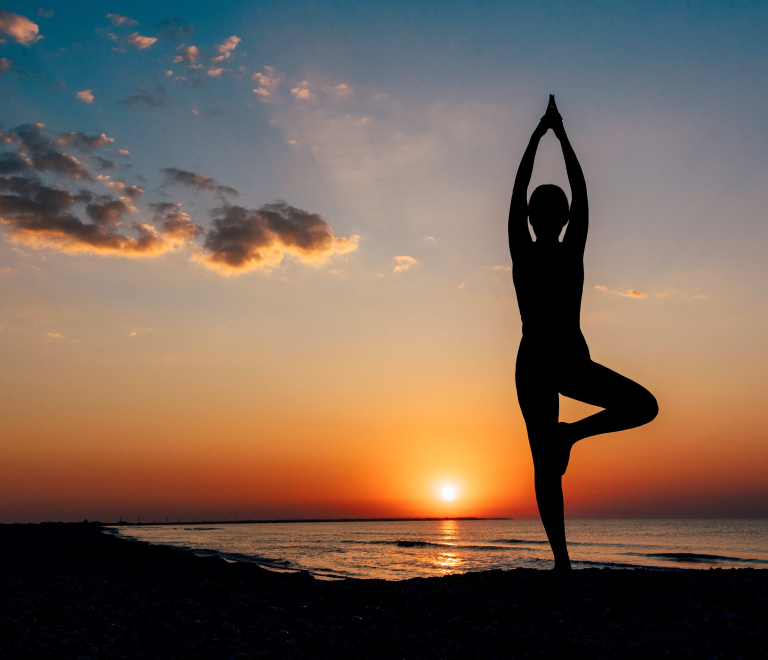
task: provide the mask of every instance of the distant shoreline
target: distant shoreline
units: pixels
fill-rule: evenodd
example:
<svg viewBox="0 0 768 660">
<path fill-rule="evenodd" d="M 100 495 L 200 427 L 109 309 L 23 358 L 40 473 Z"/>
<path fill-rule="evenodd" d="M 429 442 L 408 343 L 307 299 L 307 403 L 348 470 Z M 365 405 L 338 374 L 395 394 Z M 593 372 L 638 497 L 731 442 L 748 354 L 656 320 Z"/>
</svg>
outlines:
<svg viewBox="0 0 768 660">
<path fill-rule="evenodd" d="M 483 521 L 516 520 L 511 517 L 495 517 L 491 518 L 481 517 L 424 517 L 420 518 L 338 518 L 334 519 L 328 518 L 306 519 L 273 519 L 233 520 L 170 521 L 134 522 L 129 521 L 107 522 L 93 521 L 97 523 L 106 526 L 157 526 L 215 524 L 265 524 L 288 523 L 331 523 L 354 522 L 402 522 L 425 521 Z"/>
</svg>

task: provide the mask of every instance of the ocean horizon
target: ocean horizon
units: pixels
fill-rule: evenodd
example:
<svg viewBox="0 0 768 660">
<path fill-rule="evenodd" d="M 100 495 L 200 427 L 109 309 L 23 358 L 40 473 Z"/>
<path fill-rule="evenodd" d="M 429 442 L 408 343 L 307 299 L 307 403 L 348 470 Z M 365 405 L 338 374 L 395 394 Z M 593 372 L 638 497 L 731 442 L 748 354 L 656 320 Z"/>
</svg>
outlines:
<svg viewBox="0 0 768 660">
<path fill-rule="evenodd" d="M 461 518 L 457 519 L 403 519 L 223 522 L 124 524 L 110 527 L 110 532 L 133 540 L 181 548 L 200 554 L 253 563 L 276 571 L 303 570 L 323 579 L 354 578 L 396 580 L 500 569 L 529 568 L 548 569 L 553 566 L 551 551 L 539 520 Z M 768 520 L 566 520 L 570 554 L 574 568 L 650 568 L 664 570 L 723 568 L 768 568 Z"/>
</svg>

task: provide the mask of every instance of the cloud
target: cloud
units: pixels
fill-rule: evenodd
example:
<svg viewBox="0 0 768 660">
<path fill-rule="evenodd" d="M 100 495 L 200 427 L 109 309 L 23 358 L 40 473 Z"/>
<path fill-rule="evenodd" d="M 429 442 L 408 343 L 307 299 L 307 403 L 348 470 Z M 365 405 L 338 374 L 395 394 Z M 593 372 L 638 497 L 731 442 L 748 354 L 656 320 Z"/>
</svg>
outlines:
<svg viewBox="0 0 768 660">
<path fill-rule="evenodd" d="M 15 153 L 9 153 L 0 153 L 0 175 L 5 174 L 22 173 L 30 170 L 31 168 L 27 160 Z"/>
<path fill-rule="evenodd" d="M 238 196 L 239 192 L 235 189 L 231 187 L 219 184 L 215 179 L 191 172 L 175 168 L 164 168 L 163 171 L 166 175 L 167 179 L 164 185 L 171 185 L 176 184 L 201 190 L 213 190 L 219 193 Z"/>
<path fill-rule="evenodd" d="M 284 254 L 290 254 L 305 263 L 323 263 L 333 256 L 348 253 L 357 249 L 359 237 L 355 235 L 348 238 L 336 238 L 332 230 L 320 216 L 293 207 L 283 202 L 261 206 L 258 210 L 234 206 L 226 206 L 215 210 L 214 228 L 208 232 L 203 251 L 194 257 L 208 267 L 226 275 L 236 274 L 252 270 L 277 266 L 282 261 Z"/>
<path fill-rule="evenodd" d="M 166 238 L 172 241 L 181 242 L 193 239 L 204 232 L 203 227 L 193 222 L 189 216 L 181 210 L 181 204 L 165 203 L 150 204 L 150 206 L 155 212 L 155 222 L 160 224 L 160 233 Z"/>
<path fill-rule="evenodd" d="M 138 94 L 132 96 L 118 101 L 119 104 L 130 109 L 138 108 L 155 109 L 164 107 L 166 101 L 164 97 L 165 93 L 165 87 L 159 86 L 154 89 L 154 95 L 148 91 L 141 87 L 137 87 Z"/>
<path fill-rule="evenodd" d="M 74 131 L 70 132 L 62 132 L 56 135 L 56 143 L 60 146 L 71 146 L 81 151 L 88 152 L 94 149 L 103 147 L 108 144 L 114 143 L 114 139 L 108 137 L 103 133 L 99 135 L 89 136 L 79 131 Z"/>
<path fill-rule="evenodd" d="M 135 207 L 131 206 L 121 199 L 111 199 L 106 201 L 89 203 L 86 207 L 86 212 L 93 222 L 100 225 L 115 224 L 119 224 L 123 216 L 135 213 L 138 209 Z"/>
<path fill-rule="evenodd" d="M 103 170 L 106 169 L 114 169 L 118 167 L 118 165 L 116 162 L 96 156 L 91 156 L 88 162 L 93 162 Z"/>
<path fill-rule="evenodd" d="M 406 271 L 412 266 L 420 262 L 416 259 L 409 256 L 403 255 L 401 256 L 396 256 L 392 259 L 396 262 L 394 269 L 394 273 Z"/>
<path fill-rule="evenodd" d="M 129 44 L 140 50 L 146 49 L 150 47 L 159 40 L 153 37 L 148 37 L 140 35 L 137 31 L 128 36 L 127 40 Z"/>
<path fill-rule="evenodd" d="M 177 18 L 173 19 L 166 19 L 161 22 L 159 27 L 163 31 L 158 35 L 159 39 L 167 41 L 179 38 L 187 38 L 192 36 L 194 32 L 194 27 L 190 24 L 184 25 L 182 19 Z"/>
<path fill-rule="evenodd" d="M 189 46 L 185 48 L 183 45 L 178 48 L 182 49 L 181 54 L 174 59 L 174 63 L 179 63 L 186 60 L 189 64 L 193 64 L 199 58 L 200 54 L 198 48 L 195 46 Z"/>
<path fill-rule="evenodd" d="M 668 296 L 668 292 L 659 292 L 655 294 L 654 293 L 654 297 L 658 297 L 661 298 L 666 297 Z"/>
<path fill-rule="evenodd" d="M 218 56 L 214 57 L 212 61 L 219 62 L 229 58 L 232 52 L 241 40 L 238 36 L 233 35 L 228 38 L 220 45 L 213 46 L 214 48 L 219 54 Z"/>
<path fill-rule="evenodd" d="M 53 10 L 46 10 L 40 7 L 37 11 L 37 16 L 45 18 L 49 18 L 53 17 L 54 14 Z"/>
<path fill-rule="evenodd" d="M 13 61 L 7 58 L 0 58 L 0 75 L 4 74 L 9 71 L 12 67 Z"/>
<path fill-rule="evenodd" d="M 330 96 L 336 99 L 341 99 L 346 98 L 352 94 L 352 90 L 350 86 L 346 84 L 342 83 L 334 86 L 322 86 L 321 90 Z"/>
<path fill-rule="evenodd" d="M 601 285 L 596 285 L 595 289 L 603 291 L 625 297 L 638 298 L 643 298 L 647 297 L 647 293 L 631 289 L 629 289 L 626 293 L 618 290 L 609 289 L 605 286 Z"/>
<path fill-rule="evenodd" d="M 48 332 L 47 335 L 48 338 L 61 338 L 62 336 L 62 334 L 54 332 Z"/>
<path fill-rule="evenodd" d="M 94 102 L 94 96 L 91 89 L 86 89 L 76 93 L 76 97 L 80 100 L 84 101 L 85 103 L 90 104 Z"/>
<path fill-rule="evenodd" d="M 117 153 L 122 156 L 124 157 L 128 157 L 131 155 L 130 154 L 129 150 L 125 149 L 117 149 Z"/>
<path fill-rule="evenodd" d="M 218 77 L 227 69 L 221 68 L 215 68 L 211 67 L 207 72 L 207 75 L 211 77 Z"/>
<path fill-rule="evenodd" d="M 264 74 L 258 72 L 253 74 L 252 78 L 259 86 L 252 91 L 259 96 L 262 102 L 275 102 L 279 97 L 279 86 L 283 76 L 281 73 L 277 72 L 275 68 L 270 66 L 264 66 Z"/>
<path fill-rule="evenodd" d="M 297 100 L 306 100 L 308 101 L 315 100 L 315 96 L 309 89 L 309 83 L 307 80 L 303 80 L 297 87 L 291 89 L 291 92 Z"/>
<path fill-rule="evenodd" d="M 103 182 L 106 187 L 117 191 L 122 195 L 131 199 L 139 197 L 144 191 L 144 189 L 135 185 L 126 185 L 124 181 L 116 180 L 118 181 L 110 181 L 110 175 L 98 175 L 97 178 Z"/>
<path fill-rule="evenodd" d="M 492 270 L 499 271 L 504 271 L 508 272 L 512 270 L 510 266 L 502 265 L 497 265 L 493 267 L 492 266 Z"/>
<path fill-rule="evenodd" d="M 47 171 L 77 179 L 92 180 L 88 170 L 75 158 L 53 149 L 53 142 L 43 133 L 44 125 L 40 124 L 23 124 L 10 131 L 15 139 L 20 156 L 26 159 L 29 166 L 38 171 Z"/>
<path fill-rule="evenodd" d="M 93 195 L 86 190 L 75 196 L 63 189 L 47 187 L 34 178 L 0 177 L 0 192 L 12 194 L 0 194 L 0 223 L 9 227 L 10 241 L 36 248 L 53 248 L 66 253 L 118 254 L 124 256 L 153 256 L 173 249 L 173 245 L 159 236 L 152 226 L 142 224 L 132 226 L 137 238 L 116 232 L 118 219 L 136 210 L 119 200 L 103 199 L 95 201 Z M 80 202 L 87 203 L 86 212 L 94 222 L 84 222 L 72 213 L 73 206 Z"/>
<path fill-rule="evenodd" d="M 10 37 L 19 44 L 28 45 L 34 43 L 43 38 L 39 33 L 39 27 L 27 18 L 20 15 L 2 10 L 0 10 L 0 33 Z"/>
<path fill-rule="evenodd" d="M 432 236 L 427 236 L 422 239 L 422 240 L 426 242 L 436 242 L 436 239 Z"/>
<path fill-rule="evenodd" d="M 127 16 L 122 15 L 115 13 L 110 13 L 105 16 L 111 21 L 114 26 L 122 26 L 120 25 L 134 26 L 138 24 L 137 21 Z"/>
</svg>

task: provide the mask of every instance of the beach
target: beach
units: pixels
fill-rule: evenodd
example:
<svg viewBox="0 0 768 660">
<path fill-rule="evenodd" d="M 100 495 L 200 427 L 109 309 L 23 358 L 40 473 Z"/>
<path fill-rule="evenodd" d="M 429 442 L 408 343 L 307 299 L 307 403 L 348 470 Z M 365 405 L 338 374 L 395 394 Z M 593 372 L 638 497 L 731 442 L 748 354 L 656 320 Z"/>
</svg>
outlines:
<svg viewBox="0 0 768 660">
<path fill-rule="evenodd" d="M 567 576 L 529 569 L 491 571 L 399 581 L 369 580 L 319 581 L 307 573 L 276 573 L 245 562 L 230 563 L 219 557 L 200 557 L 183 550 L 129 541 L 103 533 L 99 524 L 0 525 L 0 658 L 417 658 L 546 658 L 569 657 L 612 658 L 682 657 L 705 658 L 755 658 L 768 656 L 768 572 L 753 569 L 651 570 L 582 569 Z"/>
</svg>

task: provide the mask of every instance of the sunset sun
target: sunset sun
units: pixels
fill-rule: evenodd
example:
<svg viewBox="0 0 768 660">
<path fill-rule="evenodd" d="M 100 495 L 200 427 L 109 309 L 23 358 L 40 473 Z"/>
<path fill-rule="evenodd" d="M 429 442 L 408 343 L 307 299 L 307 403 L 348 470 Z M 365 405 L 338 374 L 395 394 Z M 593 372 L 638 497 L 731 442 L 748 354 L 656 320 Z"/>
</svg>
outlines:
<svg viewBox="0 0 768 660">
<path fill-rule="evenodd" d="M 441 499 L 447 502 L 451 502 L 455 500 L 458 494 L 456 487 L 452 485 L 448 484 L 443 486 L 440 490 L 440 495 Z"/>
</svg>

